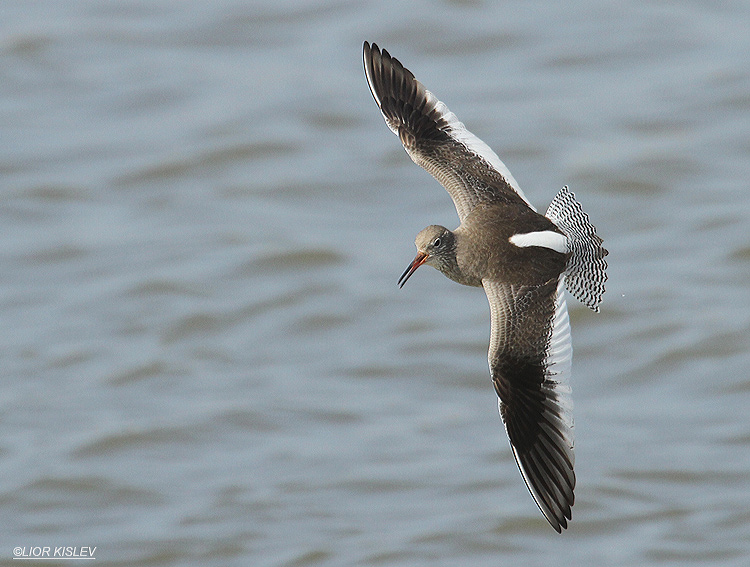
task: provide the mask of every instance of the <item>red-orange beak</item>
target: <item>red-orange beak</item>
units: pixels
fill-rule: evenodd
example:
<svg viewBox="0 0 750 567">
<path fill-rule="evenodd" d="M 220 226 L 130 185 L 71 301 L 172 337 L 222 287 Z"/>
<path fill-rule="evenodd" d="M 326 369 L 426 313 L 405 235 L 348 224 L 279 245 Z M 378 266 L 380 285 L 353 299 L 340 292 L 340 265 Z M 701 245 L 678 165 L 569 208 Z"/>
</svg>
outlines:
<svg viewBox="0 0 750 567">
<path fill-rule="evenodd" d="M 399 286 L 401 289 L 406 282 L 417 269 L 419 267 L 427 261 L 429 255 L 425 253 L 420 251 L 416 256 L 409 266 L 401 276 L 398 281 Z"/>
</svg>

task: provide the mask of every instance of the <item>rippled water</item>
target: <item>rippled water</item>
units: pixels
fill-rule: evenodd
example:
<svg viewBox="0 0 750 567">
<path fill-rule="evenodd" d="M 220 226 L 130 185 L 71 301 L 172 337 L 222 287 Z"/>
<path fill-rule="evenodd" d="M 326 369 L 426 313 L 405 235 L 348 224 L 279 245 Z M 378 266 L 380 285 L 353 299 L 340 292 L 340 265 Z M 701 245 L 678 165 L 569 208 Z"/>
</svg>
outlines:
<svg viewBox="0 0 750 567">
<path fill-rule="evenodd" d="M 0 318 L 4 375 L 0 400 L 0 563 L 10 563 L 16 546 L 96 546 L 96 559 L 108 565 L 327 566 L 362 565 L 747 565 L 750 560 L 750 220 L 750 6 L 743 2 L 413 2 L 329 2 L 7 1 L 0 7 L 0 226 Z M 547 525 L 522 484 L 502 428 L 486 366 L 488 310 L 482 290 L 463 288 L 424 268 L 401 291 L 394 284 L 413 254 L 413 236 L 427 223 L 458 224 L 448 194 L 409 160 L 376 111 L 361 70 L 361 43 L 366 39 L 387 47 L 503 158 L 531 201 L 543 209 L 565 182 L 571 186 L 597 225 L 610 251 L 610 280 L 600 316 L 572 303 L 578 488 L 572 525 L 560 537 Z"/>
</svg>

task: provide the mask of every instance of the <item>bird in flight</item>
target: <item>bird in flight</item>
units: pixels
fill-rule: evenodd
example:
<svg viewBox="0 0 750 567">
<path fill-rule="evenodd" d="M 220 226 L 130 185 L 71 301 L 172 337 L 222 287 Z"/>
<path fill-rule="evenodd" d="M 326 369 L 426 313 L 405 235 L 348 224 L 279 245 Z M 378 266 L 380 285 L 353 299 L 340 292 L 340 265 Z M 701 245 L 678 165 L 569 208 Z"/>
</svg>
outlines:
<svg viewBox="0 0 750 567">
<path fill-rule="evenodd" d="M 460 284 L 484 288 L 490 307 L 491 330 L 488 357 L 491 379 L 499 399 L 497 404 L 520 472 L 540 511 L 558 533 L 567 527 L 573 505 L 575 483 L 573 422 L 570 383 L 572 348 L 565 289 L 591 309 L 598 312 L 607 278 L 606 250 L 589 218 L 566 185 L 558 192 L 543 216 L 532 206 L 503 162 L 486 144 L 466 129 L 456 116 L 387 51 L 365 41 L 363 48 L 364 71 L 372 94 L 390 130 L 397 135 L 411 159 L 432 175 L 450 193 L 461 223 L 454 231 L 434 224 L 423 229 L 415 238 L 417 254 L 397 283 L 402 286 L 422 264 L 430 265 Z"/>
</svg>

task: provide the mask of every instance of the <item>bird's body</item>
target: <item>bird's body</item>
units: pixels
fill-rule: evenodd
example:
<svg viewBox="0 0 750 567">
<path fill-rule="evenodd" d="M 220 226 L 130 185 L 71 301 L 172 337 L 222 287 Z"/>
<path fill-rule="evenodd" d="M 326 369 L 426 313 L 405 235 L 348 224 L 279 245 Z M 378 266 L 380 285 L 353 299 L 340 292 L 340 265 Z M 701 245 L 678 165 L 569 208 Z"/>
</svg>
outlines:
<svg viewBox="0 0 750 567">
<path fill-rule="evenodd" d="M 544 216 L 535 211 L 499 157 L 471 132 L 394 57 L 365 41 L 363 52 L 365 72 L 371 91 L 390 129 L 397 134 L 412 160 L 433 175 L 450 193 L 460 218 L 460 226 L 454 230 L 432 224 L 416 235 L 417 256 L 398 281 L 402 286 L 420 265 L 428 263 L 459 284 L 484 288 L 490 304 L 491 330 L 488 358 L 492 380 L 499 399 L 499 407 L 519 469 L 540 510 L 559 533 L 570 518 L 575 482 L 569 377 L 572 351 L 564 287 L 597 312 L 606 279 L 606 249 L 571 192 L 565 186 L 557 195 Z"/>
<path fill-rule="evenodd" d="M 510 242 L 511 237 L 520 233 L 531 232 L 558 231 L 552 222 L 525 206 L 489 203 L 476 206 L 457 230 L 460 235 L 457 247 L 459 263 L 467 273 L 473 271 L 472 276 L 479 279 L 479 284 L 485 279 L 511 285 L 516 284 L 543 283 L 551 279 L 556 279 L 565 268 L 565 254 L 546 248 L 519 247 Z"/>
</svg>

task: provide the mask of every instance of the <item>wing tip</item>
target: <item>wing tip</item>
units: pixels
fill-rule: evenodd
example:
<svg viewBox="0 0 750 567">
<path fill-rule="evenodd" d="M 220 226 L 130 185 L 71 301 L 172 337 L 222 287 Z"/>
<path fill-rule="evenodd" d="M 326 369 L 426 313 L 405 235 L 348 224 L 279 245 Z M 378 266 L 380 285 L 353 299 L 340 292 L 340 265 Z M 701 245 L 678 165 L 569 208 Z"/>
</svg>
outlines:
<svg viewBox="0 0 750 567">
<path fill-rule="evenodd" d="M 575 500 L 574 490 L 575 486 L 575 472 L 570 470 L 571 480 L 563 486 L 554 483 L 553 487 L 560 494 L 556 498 L 553 490 L 547 485 L 544 478 L 533 479 L 528 475 L 532 472 L 523 464 L 523 460 L 511 441 L 512 451 L 519 470 L 529 492 L 542 514 L 551 526 L 558 533 L 562 533 L 562 529 L 568 529 L 568 523 L 572 518 L 572 510 Z"/>
<path fill-rule="evenodd" d="M 374 82 L 374 58 L 380 56 L 380 52 L 377 45 L 373 41 L 372 46 L 368 41 L 364 41 L 363 46 L 363 65 L 366 78 L 371 94 L 379 108 L 381 104 L 376 92 Z"/>
</svg>

